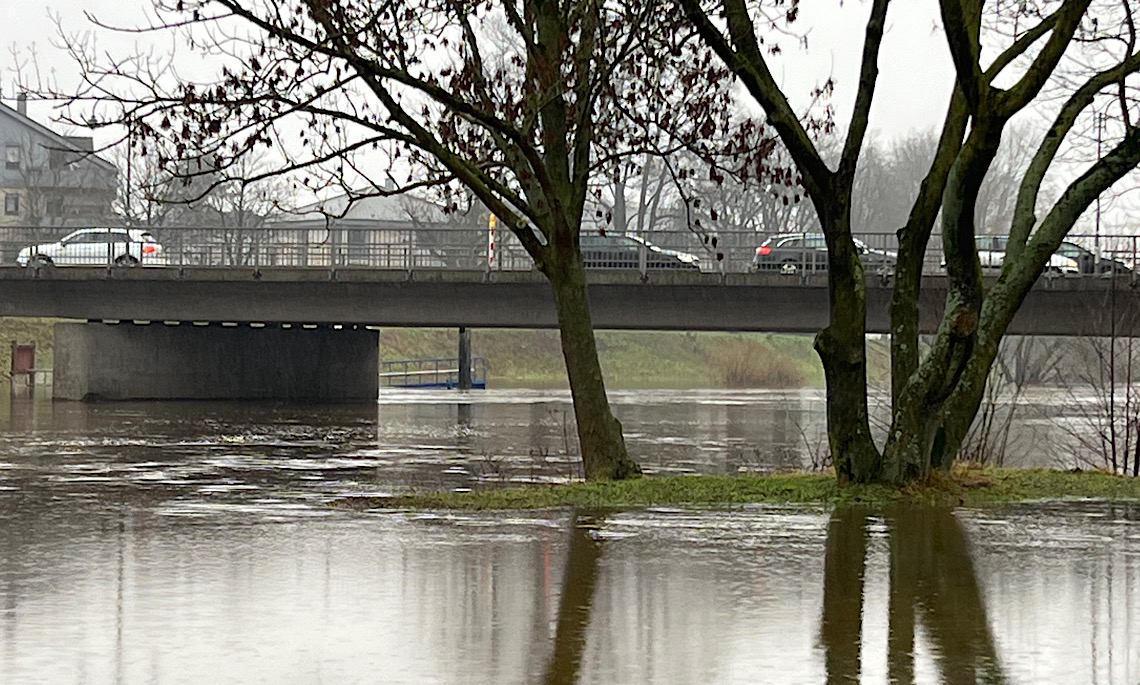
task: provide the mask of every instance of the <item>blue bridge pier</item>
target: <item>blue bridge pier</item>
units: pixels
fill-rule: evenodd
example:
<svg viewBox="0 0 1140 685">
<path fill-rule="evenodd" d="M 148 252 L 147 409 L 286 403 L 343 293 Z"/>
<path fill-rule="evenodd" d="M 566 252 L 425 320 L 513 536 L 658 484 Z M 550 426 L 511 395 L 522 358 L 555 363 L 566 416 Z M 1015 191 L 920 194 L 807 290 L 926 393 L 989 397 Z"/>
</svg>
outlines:
<svg viewBox="0 0 1140 685">
<path fill-rule="evenodd" d="M 116 324 L 90 323 L 60 323 L 55 326 L 53 398 L 67 400 L 204 399 L 268 399 L 331 402 L 375 401 L 378 396 L 379 331 L 360 325 L 312 325 L 278 324 L 254 325 L 174 323 L 155 322 L 143 325 L 127 322 Z"/>
</svg>

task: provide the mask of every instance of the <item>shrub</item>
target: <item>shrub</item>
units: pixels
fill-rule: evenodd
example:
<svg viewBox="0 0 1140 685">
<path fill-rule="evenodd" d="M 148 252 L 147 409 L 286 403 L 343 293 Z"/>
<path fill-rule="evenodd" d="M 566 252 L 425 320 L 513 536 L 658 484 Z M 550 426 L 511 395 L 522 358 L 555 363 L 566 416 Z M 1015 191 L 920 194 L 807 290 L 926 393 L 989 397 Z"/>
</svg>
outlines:
<svg viewBox="0 0 1140 685">
<path fill-rule="evenodd" d="M 718 350 L 715 361 L 723 386 L 730 388 L 790 388 L 803 386 L 806 381 L 806 376 L 800 365 L 793 359 L 778 349 L 753 340 L 734 340 L 725 344 Z"/>
</svg>

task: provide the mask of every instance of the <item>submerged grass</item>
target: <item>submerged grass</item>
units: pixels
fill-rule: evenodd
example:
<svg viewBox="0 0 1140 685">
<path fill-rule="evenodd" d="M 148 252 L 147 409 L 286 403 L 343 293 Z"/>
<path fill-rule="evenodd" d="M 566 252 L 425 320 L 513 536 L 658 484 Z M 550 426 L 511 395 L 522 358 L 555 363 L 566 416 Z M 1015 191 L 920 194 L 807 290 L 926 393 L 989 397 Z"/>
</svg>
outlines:
<svg viewBox="0 0 1140 685">
<path fill-rule="evenodd" d="M 570 507 L 617 510 L 653 506 L 718 507 L 754 503 L 791 504 L 852 504 L 881 505 L 900 503 L 945 506 L 982 506 L 1024 501 L 1072 499 L 1098 499 L 1116 501 L 1140 501 L 1140 479 L 1094 471 L 1066 471 L 1039 469 L 961 468 L 931 478 L 927 483 L 898 487 L 875 485 L 839 485 L 832 474 L 791 473 L 767 475 L 682 475 L 652 476 L 617 482 L 525 486 L 468 492 L 425 492 L 386 497 L 358 497 L 342 499 L 341 504 L 362 509 L 431 509 L 498 510 L 547 509 Z"/>
</svg>

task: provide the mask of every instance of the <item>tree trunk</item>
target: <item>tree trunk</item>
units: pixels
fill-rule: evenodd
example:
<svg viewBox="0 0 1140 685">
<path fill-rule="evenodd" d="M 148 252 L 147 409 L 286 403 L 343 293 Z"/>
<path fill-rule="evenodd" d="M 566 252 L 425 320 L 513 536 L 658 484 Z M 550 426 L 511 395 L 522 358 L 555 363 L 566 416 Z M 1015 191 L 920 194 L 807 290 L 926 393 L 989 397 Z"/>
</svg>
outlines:
<svg viewBox="0 0 1140 685">
<path fill-rule="evenodd" d="M 825 228 L 827 232 L 829 271 L 828 283 L 830 304 L 829 325 L 816 336 L 815 347 L 824 367 L 826 386 L 826 405 L 829 445 L 838 477 L 842 480 L 857 482 L 872 482 L 879 478 L 882 459 L 871 438 L 868 419 L 866 384 L 866 295 L 863 269 L 848 230 Z"/>
<path fill-rule="evenodd" d="M 890 306 L 891 328 L 891 385 L 892 415 L 899 410 L 899 404 L 909 379 L 919 366 L 919 300 L 921 293 L 921 275 L 926 244 L 924 240 L 919 245 L 912 234 L 908 232 L 901 235 L 896 267 L 895 280 Z"/>
<path fill-rule="evenodd" d="M 593 481 L 631 478 L 641 473 L 640 467 L 628 457 L 620 423 L 613 415 L 608 403 L 593 330 L 584 269 L 579 254 L 573 259 L 564 259 L 546 271 L 552 287 L 556 306 L 563 354 L 571 390 L 585 478 Z"/>
</svg>

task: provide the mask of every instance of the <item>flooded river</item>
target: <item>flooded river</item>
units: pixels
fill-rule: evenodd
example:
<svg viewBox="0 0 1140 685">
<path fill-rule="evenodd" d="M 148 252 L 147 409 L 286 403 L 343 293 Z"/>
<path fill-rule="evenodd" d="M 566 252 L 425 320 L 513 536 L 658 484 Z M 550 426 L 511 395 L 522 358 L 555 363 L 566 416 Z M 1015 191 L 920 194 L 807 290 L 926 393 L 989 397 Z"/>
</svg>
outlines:
<svg viewBox="0 0 1140 685">
<path fill-rule="evenodd" d="M 1105 683 L 1140 684 L 1140 508 L 1091 502 L 1025 504 L 990 510 L 900 510 L 873 514 L 853 508 L 745 507 L 722 511 L 647 509 L 615 514 L 580 511 L 523 513 L 351 512 L 326 506 L 339 496 L 564 480 L 577 472 L 567 396 L 555 391 L 486 391 L 457 400 L 456 393 L 391 393 L 377 405 L 313 406 L 230 403 L 83 404 L 0 398 L 0 683 Z M 613 394 L 632 452 L 650 472 L 730 473 L 809 466 L 822 455 L 822 399 L 818 392 L 641 391 Z M 1020 424 L 1012 460 L 1033 463 L 1074 457 L 1054 430 L 1063 419 Z"/>
</svg>

